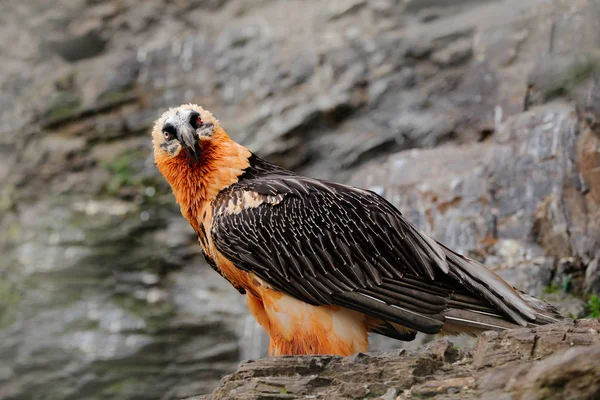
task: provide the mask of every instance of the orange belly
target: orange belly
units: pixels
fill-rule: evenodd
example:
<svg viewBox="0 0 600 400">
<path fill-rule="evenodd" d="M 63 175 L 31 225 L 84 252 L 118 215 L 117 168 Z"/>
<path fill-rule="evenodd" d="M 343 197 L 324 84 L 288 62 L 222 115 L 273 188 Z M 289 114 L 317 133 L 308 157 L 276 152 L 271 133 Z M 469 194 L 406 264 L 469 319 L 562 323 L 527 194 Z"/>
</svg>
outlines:
<svg viewBox="0 0 600 400">
<path fill-rule="evenodd" d="M 269 355 L 274 356 L 287 355 L 332 354 L 345 356 L 359 352 L 366 352 L 368 348 L 368 335 L 363 314 L 336 306 L 313 306 L 282 293 L 262 286 L 252 293 L 247 293 L 247 302 L 250 310 L 270 336 Z"/>
<path fill-rule="evenodd" d="M 345 356 L 359 352 L 368 352 L 368 337 L 367 328 L 368 322 L 363 314 L 337 306 L 313 306 L 296 299 L 283 293 L 272 289 L 264 282 L 253 274 L 239 269 L 230 261 L 213 247 L 209 237 L 209 251 L 224 277 L 234 285 L 245 289 L 249 309 L 262 327 L 266 330 L 270 337 L 270 355 L 275 356 L 285 355 L 330 354 Z"/>
</svg>

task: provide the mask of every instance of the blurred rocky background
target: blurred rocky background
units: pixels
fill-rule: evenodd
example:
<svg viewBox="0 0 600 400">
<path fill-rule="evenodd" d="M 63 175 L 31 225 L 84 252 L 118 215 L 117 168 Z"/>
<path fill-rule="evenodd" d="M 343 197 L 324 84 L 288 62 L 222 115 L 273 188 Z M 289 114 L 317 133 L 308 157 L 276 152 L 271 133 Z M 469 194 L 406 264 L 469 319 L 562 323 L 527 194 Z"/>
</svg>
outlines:
<svg viewBox="0 0 600 400">
<path fill-rule="evenodd" d="M 210 392 L 241 360 L 265 355 L 265 337 L 247 313 L 243 298 L 204 263 L 192 231 L 178 211 L 169 189 L 154 167 L 149 134 L 152 123 L 165 108 L 188 102 L 199 103 L 216 114 L 232 137 L 265 158 L 310 175 L 345 182 L 379 192 L 400 208 L 411 221 L 444 243 L 478 259 L 527 292 L 555 303 L 567 317 L 599 316 L 600 281 L 600 0 L 346 0 L 333 2 L 289 0 L 110 0 L 4 0 L 0 9 L 0 399 L 176 399 Z M 400 343 L 374 339 L 373 349 L 385 349 Z"/>
</svg>

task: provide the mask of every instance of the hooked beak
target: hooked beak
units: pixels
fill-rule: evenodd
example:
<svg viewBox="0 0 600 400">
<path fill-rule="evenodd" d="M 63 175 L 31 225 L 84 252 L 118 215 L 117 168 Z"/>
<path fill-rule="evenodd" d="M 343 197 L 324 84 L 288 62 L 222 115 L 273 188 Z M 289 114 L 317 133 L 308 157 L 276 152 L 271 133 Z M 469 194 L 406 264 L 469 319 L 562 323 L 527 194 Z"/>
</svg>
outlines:
<svg viewBox="0 0 600 400">
<path fill-rule="evenodd" d="M 182 145 L 192 154 L 197 161 L 198 158 L 198 153 L 196 147 L 197 140 L 197 136 L 194 129 L 190 126 L 186 124 L 186 125 L 181 126 L 178 132 L 179 134 L 179 140 Z"/>
</svg>

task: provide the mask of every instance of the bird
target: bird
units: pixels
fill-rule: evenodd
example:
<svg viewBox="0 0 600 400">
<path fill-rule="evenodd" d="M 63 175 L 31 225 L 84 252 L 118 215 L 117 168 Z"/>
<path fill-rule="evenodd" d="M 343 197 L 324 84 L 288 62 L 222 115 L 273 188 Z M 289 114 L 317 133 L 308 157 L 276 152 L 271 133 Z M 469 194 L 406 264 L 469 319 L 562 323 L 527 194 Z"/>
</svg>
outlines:
<svg viewBox="0 0 600 400">
<path fill-rule="evenodd" d="M 329 354 L 344 356 L 368 351 L 369 332 L 404 341 L 412 341 L 418 332 L 447 335 L 462 334 L 477 335 L 483 331 L 530 327 L 557 322 L 562 318 L 554 307 L 515 288 L 478 262 L 456 252 L 427 235 L 406 219 L 401 212 L 383 197 L 371 191 L 301 175 L 262 159 L 243 146 L 232 140 L 212 113 L 195 104 L 186 104 L 166 110 L 154 124 L 152 138 L 155 164 L 170 186 L 182 213 L 194 230 L 207 263 L 245 296 L 249 310 L 270 337 L 269 352 L 270 356 Z"/>
</svg>

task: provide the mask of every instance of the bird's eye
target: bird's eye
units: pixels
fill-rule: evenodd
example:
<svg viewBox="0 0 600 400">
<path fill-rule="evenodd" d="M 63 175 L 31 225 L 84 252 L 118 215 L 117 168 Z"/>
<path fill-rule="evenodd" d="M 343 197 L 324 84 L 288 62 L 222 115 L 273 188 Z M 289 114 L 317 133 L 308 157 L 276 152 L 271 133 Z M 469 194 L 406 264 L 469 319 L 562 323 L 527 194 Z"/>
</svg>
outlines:
<svg viewBox="0 0 600 400">
<path fill-rule="evenodd" d="M 176 138 L 177 134 L 177 130 L 176 129 L 172 124 L 168 123 L 166 123 L 163 127 L 162 133 L 164 138 L 167 142 L 172 140 L 172 139 Z"/>
<path fill-rule="evenodd" d="M 204 124 L 199 113 L 194 111 L 190 115 L 190 123 L 194 129 L 197 129 Z"/>
</svg>

